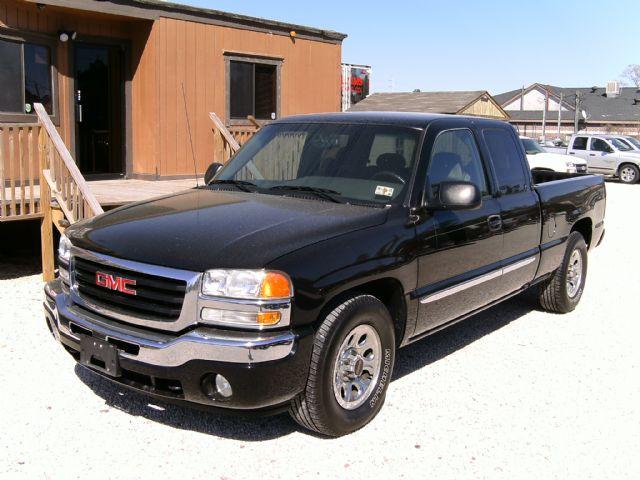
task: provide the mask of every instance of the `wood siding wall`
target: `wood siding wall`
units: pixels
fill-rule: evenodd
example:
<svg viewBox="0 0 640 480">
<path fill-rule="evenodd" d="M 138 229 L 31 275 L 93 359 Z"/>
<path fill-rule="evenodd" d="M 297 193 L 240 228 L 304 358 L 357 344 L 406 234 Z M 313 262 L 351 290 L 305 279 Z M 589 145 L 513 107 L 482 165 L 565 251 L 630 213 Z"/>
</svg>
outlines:
<svg viewBox="0 0 640 480">
<path fill-rule="evenodd" d="M 492 118 L 501 119 L 506 119 L 508 118 L 491 100 L 483 101 L 480 98 L 459 113 L 463 115 L 472 115 Z"/>
<path fill-rule="evenodd" d="M 134 39 L 134 64 L 137 63 L 133 79 L 134 173 L 167 176 L 192 174 L 194 170 L 191 141 L 197 158 L 197 171 L 202 174 L 213 160 L 214 138 L 208 112 L 215 111 L 222 119 L 226 118 L 226 89 L 225 52 L 285 59 L 282 64 L 280 92 L 282 116 L 301 113 L 340 111 L 340 77 L 341 45 L 298 39 L 294 41 L 284 36 L 165 18 L 161 18 L 152 25 L 148 32 L 139 32 Z M 190 139 L 183 93 L 184 87 L 191 134 Z"/>
<path fill-rule="evenodd" d="M 214 138 L 208 112 L 215 111 L 222 119 L 226 119 L 226 77 L 224 52 L 282 58 L 280 94 L 281 116 L 302 113 L 340 111 L 340 79 L 341 45 L 302 39 L 293 40 L 286 36 L 162 17 L 158 21 L 140 20 L 48 6 L 38 11 L 36 4 L 15 0 L 3 0 L 0 4 L 0 27 L 55 36 L 62 30 L 76 31 L 80 37 L 91 38 L 97 37 L 131 41 L 131 117 L 132 165 L 128 166 L 128 174 L 168 176 L 191 175 L 194 171 L 191 141 L 197 158 L 197 171 L 202 174 L 213 160 Z M 73 74 L 70 62 L 71 42 L 58 43 L 57 47 L 59 130 L 62 138 L 73 153 L 74 123 L 72 94 Z M 190 138 L 182 91 L 184 85 L 191 134 Z"/>
<path fill-rule="evenodd" d="M 46 35 L 57 38 L 59 30 L 76 31 L 79 36 L 83 36 L 128 39 L 132 29 L 131 22 L 107 15 L 97 15 L 85 12 L 79 12 L 48 6 L 39 11 L 36 4 L 9 0 L 3 0 L 0 4 L 0 28 L 12 29 L 24 33 L 33 33 Z M 57 125 L 63 139 L 69 148 L 73 150 L 72 142 L 74 125 L 71 109 L 72 81 L 73 76 L 70 55 L 71 42 L 58 42 L 54 53 L 58 71 L 58 82 L 57 101 L 59 115 Z"/>
</svg>

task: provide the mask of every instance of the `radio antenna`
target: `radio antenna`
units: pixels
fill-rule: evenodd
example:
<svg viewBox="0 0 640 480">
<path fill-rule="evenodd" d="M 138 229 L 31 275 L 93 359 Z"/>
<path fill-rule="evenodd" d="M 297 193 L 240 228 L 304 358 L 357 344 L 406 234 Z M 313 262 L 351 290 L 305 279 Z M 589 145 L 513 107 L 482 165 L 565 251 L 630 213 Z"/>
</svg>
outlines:
<svg viewBox="0 0 640 480">
<path fill-rule="evenodd" d="M 185 113 L 187 124 L 190 143 L 192 155 L 194 166 L 194 174 L 196 183 L 196 187 L 199 187 L 199 182 L 197 172 L 197 163 L 195 151 L 194 149 L 188 112 L 186 96 L 184 86 L 184 82 L 181 83 Z"/>
</svg>

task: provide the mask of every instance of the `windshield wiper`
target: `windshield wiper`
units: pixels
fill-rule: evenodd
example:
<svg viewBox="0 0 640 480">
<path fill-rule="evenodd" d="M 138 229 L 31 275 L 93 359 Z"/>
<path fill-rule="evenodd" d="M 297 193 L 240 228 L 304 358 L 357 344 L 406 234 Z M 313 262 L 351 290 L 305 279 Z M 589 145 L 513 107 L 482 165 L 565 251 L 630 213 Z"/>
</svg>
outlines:
<svg viewBox="0 0 640 480">
<path fill-rule="evenodd" d="M 253 191 L 249 187 L 257 188 L 257 185 L 249 181 L 232 179 L 220 179 L 218 180 L 213 180 L 206 186 L 215 185 L 232 185 L 245 192 L 249 192 Z"/>
<path fill-rule="evenodd" d="M 340 193 L 334 190 L 317 187 L 304 186 L 298 185 L 277 185 L 269 188 L 270 190 L 294 192 L 310 193 L 315 195 L 320 198 L 336 203 L 343 203 L 332 195 L 340 195 Z"/>
</svg>

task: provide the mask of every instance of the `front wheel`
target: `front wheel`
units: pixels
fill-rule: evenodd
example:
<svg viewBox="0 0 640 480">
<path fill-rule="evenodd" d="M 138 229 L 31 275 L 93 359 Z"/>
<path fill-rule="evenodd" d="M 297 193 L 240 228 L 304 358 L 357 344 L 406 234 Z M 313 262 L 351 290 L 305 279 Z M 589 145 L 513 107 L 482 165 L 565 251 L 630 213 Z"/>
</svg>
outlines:
<svg viewBox="0 0 640 480">
<path fill-rule="evenodd" d="M 588 256 L 587 251 L 587 246 L 582 235 L 577 232 L 572 232 L 567 241 L 567 245 L 563 261 L 559 268 L 555 271 L 551 277 L 540 286 L 539 299 L 541 306 L 547 311 L 559 313 L 567 313 L 575 309 L 581 298 L 586 280 Z"/>
<path fill-rule="evenodd" d="M 631 164 L 625 164 L 620 168 L 619 175 L 620 180 L 624 183 L 629 184 L 633 184 L 637 183 L 640 177 L 640 172 L 639 168 L 635 165 Z"/>
<path fill-rule="evenodd" d="M 308 380 L 304 392 L 292 401 L 289 414 L 303 427 L 328 436 L 338 436 L 350 433 L 364 426 L 374 418 L 382 406 L 387 388 L 391 378 L 395 355 L 395 335 L 391 317 L 385 306 L 375 297 L 368 295 L 359 295 L 348 299 L 336 307 L 327 315 L 316 333 Z"/>
</svg>

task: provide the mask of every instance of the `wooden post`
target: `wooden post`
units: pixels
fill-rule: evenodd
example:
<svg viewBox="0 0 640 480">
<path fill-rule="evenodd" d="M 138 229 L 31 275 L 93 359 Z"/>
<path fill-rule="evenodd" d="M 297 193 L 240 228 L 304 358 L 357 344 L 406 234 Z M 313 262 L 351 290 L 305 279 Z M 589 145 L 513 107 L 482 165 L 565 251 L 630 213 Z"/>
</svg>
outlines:
<svg viewBox="0 0 640 480">
<path fill-rule="evenodd" d="M 54 266 L 53 229 L 52 223 L 51 204 L 51 194 L 49 186 L 44 176 L 44 162 L 46 146 L 45 143 L 48 139 L 43 129 L 41 129 L 39 137 L 39 148 L 40 166 L 39 170 L 40 178 L 40 199 L 43 216 L 41 223 L 41 244 L 42 260 L 43 280 L 47 282 L 55 279 Z"/>
</svg>

